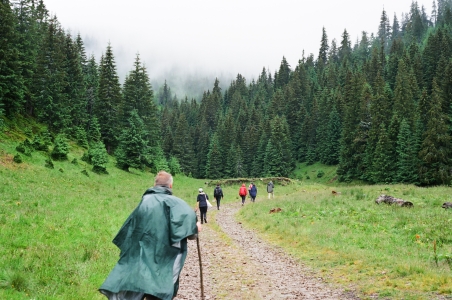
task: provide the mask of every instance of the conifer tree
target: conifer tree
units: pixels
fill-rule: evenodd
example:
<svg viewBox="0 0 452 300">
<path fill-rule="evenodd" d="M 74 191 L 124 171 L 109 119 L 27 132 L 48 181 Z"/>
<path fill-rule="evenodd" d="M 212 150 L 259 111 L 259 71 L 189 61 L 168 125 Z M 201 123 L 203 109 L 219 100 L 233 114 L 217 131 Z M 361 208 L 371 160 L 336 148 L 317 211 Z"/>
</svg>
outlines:
<svg viewBox="0 0 452 300">
<path fill-rule="evenodd" d="M 218 179 L 223 177 L 221 172 L 223 168 L 222 167 L 222 159 L 217 134 L 214 134 L 211 140 L 209 147 L 209 151 L 207 156 L 206 177 L 210 179 Z"/>
<path fill-rule="evenodd" d="M 114 153 L 117 160 L 117 166 L 121 169 L 127 171 L 131 168 L 134 168 L 142 170 L 145 165 L 149 163 L 149 148 L 147 144 L 145 127 L 143 121 L 139 116 L 137 110 L 132 110 L 127 125 L 123 127 L 122 132 L 118 140 L 118 146 Z"/>
<path fill-rule="evenodd" d="M 424 134 L 419 157 L 421 161 L 420 174 L 420 182 L 425 185 L 440 184 L 444 184 L 449 183 L 450 177 L 450 173 L 449 172 L 451 164 L 450 158 L 451 150 L 451 138 L 449 134 L 449 130 L 446 123 L 446 115 L 441 111 L 442 103 L 441 93 L 435 79 L 432 86 L 432 94 L 430 103 L 430 107 L 427 113 L 428 122 Z"/>
<path fill-rule="evenodd" d="M 174 133 L 173 152 L 174 156 L 178 159 L 181 167 L 181 171 L 186 175 L 191 176 L 194 172 L 195 163 L 194 156 L 193 143 L 193 139 L 189 130 L 188 123 L 185 114 L 180 114 Z M 208 147 L 208 144 L 205 146 Z"/>
<path fill-rule="evenodd" d="M 393 179 L 392 177 L 393 173 L 392 149 L 392 145 L 386 132 L 383 122 L 380 126 L 379 134 L 380 133 L 376 147 L 372 166 L 371 167 L 371 180 L 376 183 L 391 183 Z"/>
<path fill-rule="evenodd" d="M 69 107 L 69 111 L 71 120 L 71 126 L 70 131 L 77 132 L 76 128 L 78 128 L 78 132 L 85 131 L 87 116 L 87 100 L 85 96 L 86 93 L 85 78 L 82 67 L 83 67 L 82 60 L 79 50 L 79 46 L 72 39 L 72 35 L 67 34 L 65 38 L 64 48 L 65 52 L 65 62 L 64 64 L 66 81 L 67 83 L 63 92 L 66 95 L 68 102 L 64 104 Z"/>
<path fill-rule="evenodd" d="M 105 55 L 102 56 L 99 68 L 99 82 L 98 97 L 99 101 L 95 105 L 95 113 L 101 127 L 102 139 L 107 148 L 107 152 L 110 153 L 117 145 L 117 138 L 120 124 L 119 121 L 120 106 L 122 102 L 121 88 L 120 87 L 119 78 L 117 74 L 115 61 L 111 45 L 109 43 Z"/>
<path fill-rule="evenodd" d="M 398 135 L 396 151 L 397 155 L 397 169 L 395 181 L 405 183 L 416 183 L 418 179 L 417 146 L 416 137 L 413 133 L 405 119 L 403 119 L 400 125 L 399 135 Z"/>
<path fill-rule="evenodd" d="M 323 27 L 322 30 L 322 34 L 321 43 L 319 51 L 319 55 L 318 57 L 319 61 L 322 61 L 323 65 L 327 63 L 329 47 L 328 43 L 328 39 L 325 27 Z"/>
<path fill-rule="evenodd" d="M 8 116 L 12 116 L 17 113 L 23 112 L 24 102 L 24 92 L 25 88 L 21 72 L 19 57 L 19 52 L 16 45 L 18 40 L 15 28 L 17 21 L 11 9 L 9 1 L 1 1 L 0 4 L 0 110 L 3 109 Z"/>
<path fill-rule="evenodd" d="M 68 85 L 65 66 L 65 53 L 64 49 L 65 35 L 57 19 L 54 17 L 49 22 L 47 30 L 40 48 L 40 52 L 37 61 L 37 69 L 34 75 L 34 93 L 37 100 L 37 104 L 35 108 L 38 120 L 48 125 L 49 129 L 53 131 L 63 131 L 69 129 L 71 125 L 70 107 L 68 104 L 68 97 L 65 90 Z"/>
<path fill-rule="evenodd" d="M 277 116 L 271 121 L 271 133 L 266 148 L 264 161 L 265 167 L 265 173 L 270 176 L 289 176 L 290 172 L 294 169 L 295 163 L 292 157 L 291 148 L 291 143 L 289 139 L 289 132 L 287 123 L 285 119 Z"/>
<path fill-rule="evenodd" d="M 326 148 L 324 162 L 329 165 L 335 165 L 339 163 L 340 146 L 341 130 L 341 122 L 340 117 L 335 106 L 334 105 L 328 119 L 327 129 L 327 133 Z"/>
</svg>

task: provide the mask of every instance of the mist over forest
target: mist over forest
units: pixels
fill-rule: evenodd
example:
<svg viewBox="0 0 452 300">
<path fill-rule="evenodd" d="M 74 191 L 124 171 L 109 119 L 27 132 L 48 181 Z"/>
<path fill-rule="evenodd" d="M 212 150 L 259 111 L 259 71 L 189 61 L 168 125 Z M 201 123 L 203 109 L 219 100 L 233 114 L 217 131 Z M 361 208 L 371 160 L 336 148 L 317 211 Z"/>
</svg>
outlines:
<svg viewBox="0 0 452 300">
<path fill-rule="evenodd" d="M 74 140 L 87 151 L 83 158 L 97 170 L 103 170 L 108 154 L 115 157 L 118 168 L 127 171 L 131 168 L 154 171 L 164 169 L 198 178 L 211 178 L 291 176 L 298 163 L 337 165 L 337 179 L 341 181 L 360 180 L 371 183 L 411 183 L 424 186 L 450 183 L 452 166 L 452 0 L 434 0 L 430 14 L 414 0 L 399 21 L 396 13 L 392 18 L 382 9 L 380 20 L 375 20 L 378 31 L 374 33 L 363 32 L 355 42 L 345 28 L 340 38 L 330 38 L 325 27 L 319 34 L 318 55 L 302 53 L 296 65 L 290 65 L 283 55 L 278 69 L 273 70 L 263 67 L 252 77 L 242 74 L 204 74 L 202 69 L 186 73 L 180 72 L 178 68 L 162 72 L 160 77 L 150 78 L 153 61 L 144 62 L 139 51 L 130 66 L 118 65 L 117 60 L 124 61 L 124 45 L 107 44 L 100 58 L 90 54 L 88 47 L 98 47 L 95 40 L 82 38 L 83 32 L 73 36 L 45 7 L 45 1 L 15 0 L 1 3 L 2 36 L 5 42 L 0 45 L 1 61 L 5 67 L 0 69 L 0 114 L 4 130 L 19 116 L 33 119 L 46 126 L 43 130 L 27 129 L 30 134 L 20 148 L 24 152 L 50 148 L 62 150 L 66 139 Z M 64 158 L 64 154 L 58 153 L 57 159 Z"/>
</svg>

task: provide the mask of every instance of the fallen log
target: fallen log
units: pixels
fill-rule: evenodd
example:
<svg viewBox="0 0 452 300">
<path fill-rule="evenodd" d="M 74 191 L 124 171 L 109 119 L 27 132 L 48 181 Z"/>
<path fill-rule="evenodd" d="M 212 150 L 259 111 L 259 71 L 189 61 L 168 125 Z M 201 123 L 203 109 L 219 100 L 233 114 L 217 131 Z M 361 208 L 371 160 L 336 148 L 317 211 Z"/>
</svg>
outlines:
<svg viewBox="0 0 452 300">
<path fill-rule="evenodd" d="M 402 207 L 413 207 L 413 203 L 409 201 L 406 201 L 402 199 L 387 195 L 382 194 L 374 201 L 378 204 L 383 203 L 390 205 L 394 204 L 399 206 Z"/>
</svg>

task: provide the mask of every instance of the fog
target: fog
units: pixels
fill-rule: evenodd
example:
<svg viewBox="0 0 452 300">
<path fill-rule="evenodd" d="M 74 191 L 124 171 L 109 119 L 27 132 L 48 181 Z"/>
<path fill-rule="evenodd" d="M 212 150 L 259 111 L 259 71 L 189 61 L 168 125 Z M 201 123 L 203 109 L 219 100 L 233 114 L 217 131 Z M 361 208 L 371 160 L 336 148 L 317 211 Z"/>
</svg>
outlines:
<svg viewBox="0 0 452 300">
<path fill-rule="evenodd" d="M 112 47 L 121 81 L 132 68 L 137 52 L 145 64 L 155 90 L 166 80 L 174 92 L 180 90 L 179 86 L 188 78 L 200 77 L 210 81 L 205 89 L 212 89 L 215 77 L 219 77 L 223 87 L 229 85 L 231 79 L 239 73 L 246 77 L 248 82 L 257 77 L 264 67 L 273 72 L 279 68 L 283 55 L 292 67 L 296 66 L 304 51 L 306 56 L 312 53 L 317 57 L 322 33 L 322 26 L 326 28 L 329 44 L 333 38 L 340 42 L 343 31 L 347 29 L 353 45 L 364 30 L 369 34 L 377 32 L 383 8 L 392 23 L 395 12 L 400 23 L 403 13 L 409 12 L 412 0 L 379 0 L 369 1 L 335 0 L 313 1 L 287 0 L 272 1 L 240 0 L 217 1 L 197 0 L 138 0 L 129 2 L 112 0 L 43 0 L 52 15 L 56 15 L 63 27 L 74 35 L 79 33 L 84 41 L 88 56 L 94 53 L 97 62 L 109 43 Z M 427 14 L 431 14 L 432 1 L 418 1 L 419 8 L 424 6 Z"/>
</svg>

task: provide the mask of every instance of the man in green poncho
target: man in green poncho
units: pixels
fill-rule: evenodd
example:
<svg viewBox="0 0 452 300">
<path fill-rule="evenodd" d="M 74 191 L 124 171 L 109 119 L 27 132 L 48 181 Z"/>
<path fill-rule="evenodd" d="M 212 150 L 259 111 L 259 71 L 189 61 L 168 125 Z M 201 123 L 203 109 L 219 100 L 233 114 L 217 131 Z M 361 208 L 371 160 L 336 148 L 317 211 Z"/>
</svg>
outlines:
<svg viewBox="0 0 452 300">
<path fill-rule="evenodd" d="M 179 285 L 179 276 L 187 254 L 187 239 L 195 239 L 202 226 L 196 220 L 196 215 L 193 209 L 184 201 L 172 195 L 173 178 L 169 173 L 162 171 L 156 175 L 154 187 L 148 189 L 144 194 L 140 203 L 127 219 L 112 242 L 120 249 L 120 259 L 100 288 L 99 291 L 111 300 L 143 300 L 156 299 L 169 300 L 176 296 Z"/>
</svg>

